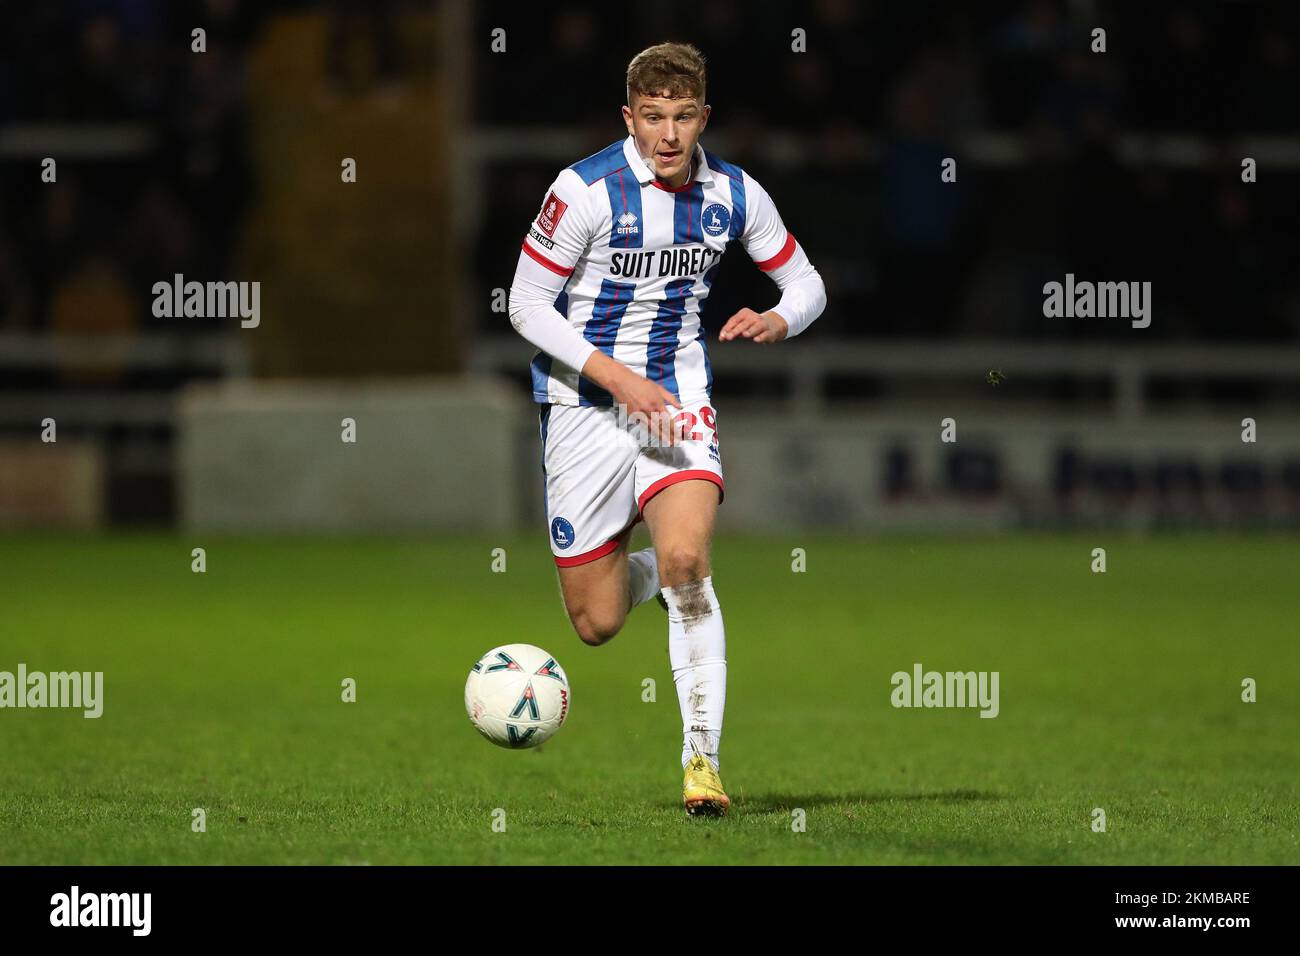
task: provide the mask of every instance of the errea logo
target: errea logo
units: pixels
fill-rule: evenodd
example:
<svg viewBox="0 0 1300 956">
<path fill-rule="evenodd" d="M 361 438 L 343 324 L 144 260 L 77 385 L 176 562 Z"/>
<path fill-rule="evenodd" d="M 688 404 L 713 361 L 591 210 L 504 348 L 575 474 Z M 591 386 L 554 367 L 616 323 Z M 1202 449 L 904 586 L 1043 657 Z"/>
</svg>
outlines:
<svg viewBox="0 0 1300 956">
<path fill-rule="evenodd" d="M 615 234 L 620 235 L 629 235 L 639 233 L 639 227 L 636 214 L 629 211 L 627 211 L 618 217 L 615 229 Z"/>
<path fill-rule="evenodd" d="M 151 931 L 151 893 L 81 893 L 78 886 L 73 885 L 69 893 L 56 893 L 51 898 L 50 925 L 56 927 L 131 927 L 134 936 L 148 936 Z"/>
</svg>

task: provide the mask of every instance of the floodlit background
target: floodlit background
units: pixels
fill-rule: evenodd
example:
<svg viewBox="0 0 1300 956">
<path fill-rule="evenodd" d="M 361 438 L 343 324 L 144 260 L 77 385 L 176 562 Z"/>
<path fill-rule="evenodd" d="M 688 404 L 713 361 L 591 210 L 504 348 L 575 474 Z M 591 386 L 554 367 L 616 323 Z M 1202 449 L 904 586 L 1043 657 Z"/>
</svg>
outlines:
<svg viewBox="0 0 1300 956">
<path fill-rule="evenodd" d="M 0 514 L 4 526 L 403 530 L 516 526 L 542 531 L 538 447 L 525 389 L 530 347 L 512 331 L 503 308 L 521 236 L 557 170 L 625 135 L 618 114 L 627 59 L 650 42 L 679 37 L 699 44 L 710 63 L 708 147 L 751 171 L 768 189 L 826 281 L 830 305 L 809 334 L 778 349 L 712 344 L 728 480 L 724 528 L 1006 528 L 1075 525 L 1294 526 L 1300 511 L 1300 246 L 1294 241 L 1300 196 L 1297 11 L 1268 3 L 814 3 L 586 4 L 125 2 L 27 4 L 8 11 L 0 53 Z M 1042 285 L 1070 273 L 1085 281 L 1151 281 L 1153 317 L 1147 330 L 1118 319 L 1044 318 Z M 153 317 L 151 285 L 180 273 L 189 281 L 260 281 L 262 323 Z M 714 332 L 736 308 L 774 305 L 776 290 L 737 247 L 726 258 L 704 314 Z M 327 439 L 351 409 L 372 468 Z M 191 25 L 207 24 L 207 53 L 190 53 Z M 1107 52 L 1090 53 L 1092 26 L 1105 26 Z M 957 443 L 938 442 L 941 419 L 955 420 Z M 57 447 L 40 442 L 44 418 L 57 422 Z M 957 160 L 957 183 L 939 181 L 944 158 Z M 808 53 L 791 53 L 793 29 L 806 30 Z M 341 183 L 343 159 L 356 159 L 357 183 Z M 57 182 L 41 182 L 43 158 L 57 160 Z M 1259 441 L 1242 443 L 1244 417 L 1256 420 Z M 1257 161 L 1257 182 L 1241 182 L 1245 157 Z M 277 493 L 251 473 L 275 468 Z"/>
</svg>

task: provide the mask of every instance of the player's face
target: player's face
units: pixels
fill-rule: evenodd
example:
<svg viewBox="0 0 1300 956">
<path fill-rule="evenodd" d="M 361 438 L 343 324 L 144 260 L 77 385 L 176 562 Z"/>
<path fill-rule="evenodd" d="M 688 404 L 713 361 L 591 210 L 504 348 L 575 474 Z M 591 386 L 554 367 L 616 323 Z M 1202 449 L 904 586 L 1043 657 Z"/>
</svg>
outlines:
<svg viewBox="0 0 1300 956">
<path fill-rule="evenodd" d="M 711 108 L 692 98 L 647 97 L 634 93 L 631 106 L 624 106 L 622 110 L 629 134 L 633 136 L 640 153 L 657 176 L 671 186 L 680 186 L 686 182 L 696 144 L 707 123 Z"/>
</svg>

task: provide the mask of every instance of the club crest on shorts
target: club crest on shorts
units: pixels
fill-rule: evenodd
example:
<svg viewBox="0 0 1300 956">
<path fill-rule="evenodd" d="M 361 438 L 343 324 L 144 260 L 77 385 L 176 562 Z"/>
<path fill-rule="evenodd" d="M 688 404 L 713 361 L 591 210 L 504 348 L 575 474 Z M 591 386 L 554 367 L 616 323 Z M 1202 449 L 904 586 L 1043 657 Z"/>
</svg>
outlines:
<svg viewBox="0 0 1300 956">
<path fill-rule="evenodd" d="M 703 209 L 701 216 L 701 225 L 705 233 L 714 237 L 719 236 L 726 232 L 730 223 L 730 214 L 727 208 L 719 203 L 713 203 Z"/>
<path fill-rule="evenodd" d="M 573 545 L 575 538 L 574 529 L 570 522 L 562 517 L 557 517 L 552 521 L 550 529 L 553 540 L 557 548 L 563 550 Z"/>
</svg>

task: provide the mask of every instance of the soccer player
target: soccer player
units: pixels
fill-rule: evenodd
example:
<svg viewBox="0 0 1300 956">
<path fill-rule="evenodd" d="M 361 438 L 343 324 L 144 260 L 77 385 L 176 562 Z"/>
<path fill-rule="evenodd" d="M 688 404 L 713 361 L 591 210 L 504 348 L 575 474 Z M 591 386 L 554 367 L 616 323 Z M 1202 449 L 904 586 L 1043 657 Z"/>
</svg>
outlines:
<svg viewBox="0 0 1300 956">
<path fill-rule="evenodd" d="M 766 312 L 742 309 L 728 319 L 717 337 L 769 345 L 798 334 L 820 314 L 826 301 L 823 282 L 759 183 L 744 170 L 703 149 L 699 142 L 712 110 L 705 102 L 705 65 L 699 50 L 687 44 L 663 43 L 642 51 L 629 63 L 622 113 L 628 136 L 559 172 L 523 242 L 510 294 L 512 326 L 538 349 L 531 363 L 533 398 L 539 406 L 545 508 L 564 604 L 578 637 L 594 647 L 618 634 L 630 609 L 656 596 L 667 611 L 669 655 L 683 721 L 684 804 L 689 814 L 724 815 L 730 804 L 718 774 L 726 689 L 725 629 L 710 566 L 710 541 L 724 489 L 710 364 L 700 314 L 727 244 L 735 239 L 780 288 L 780 302 Z M 628 554 L 632 527 L 644 519 L 654 547 Z"/>
</svg>

